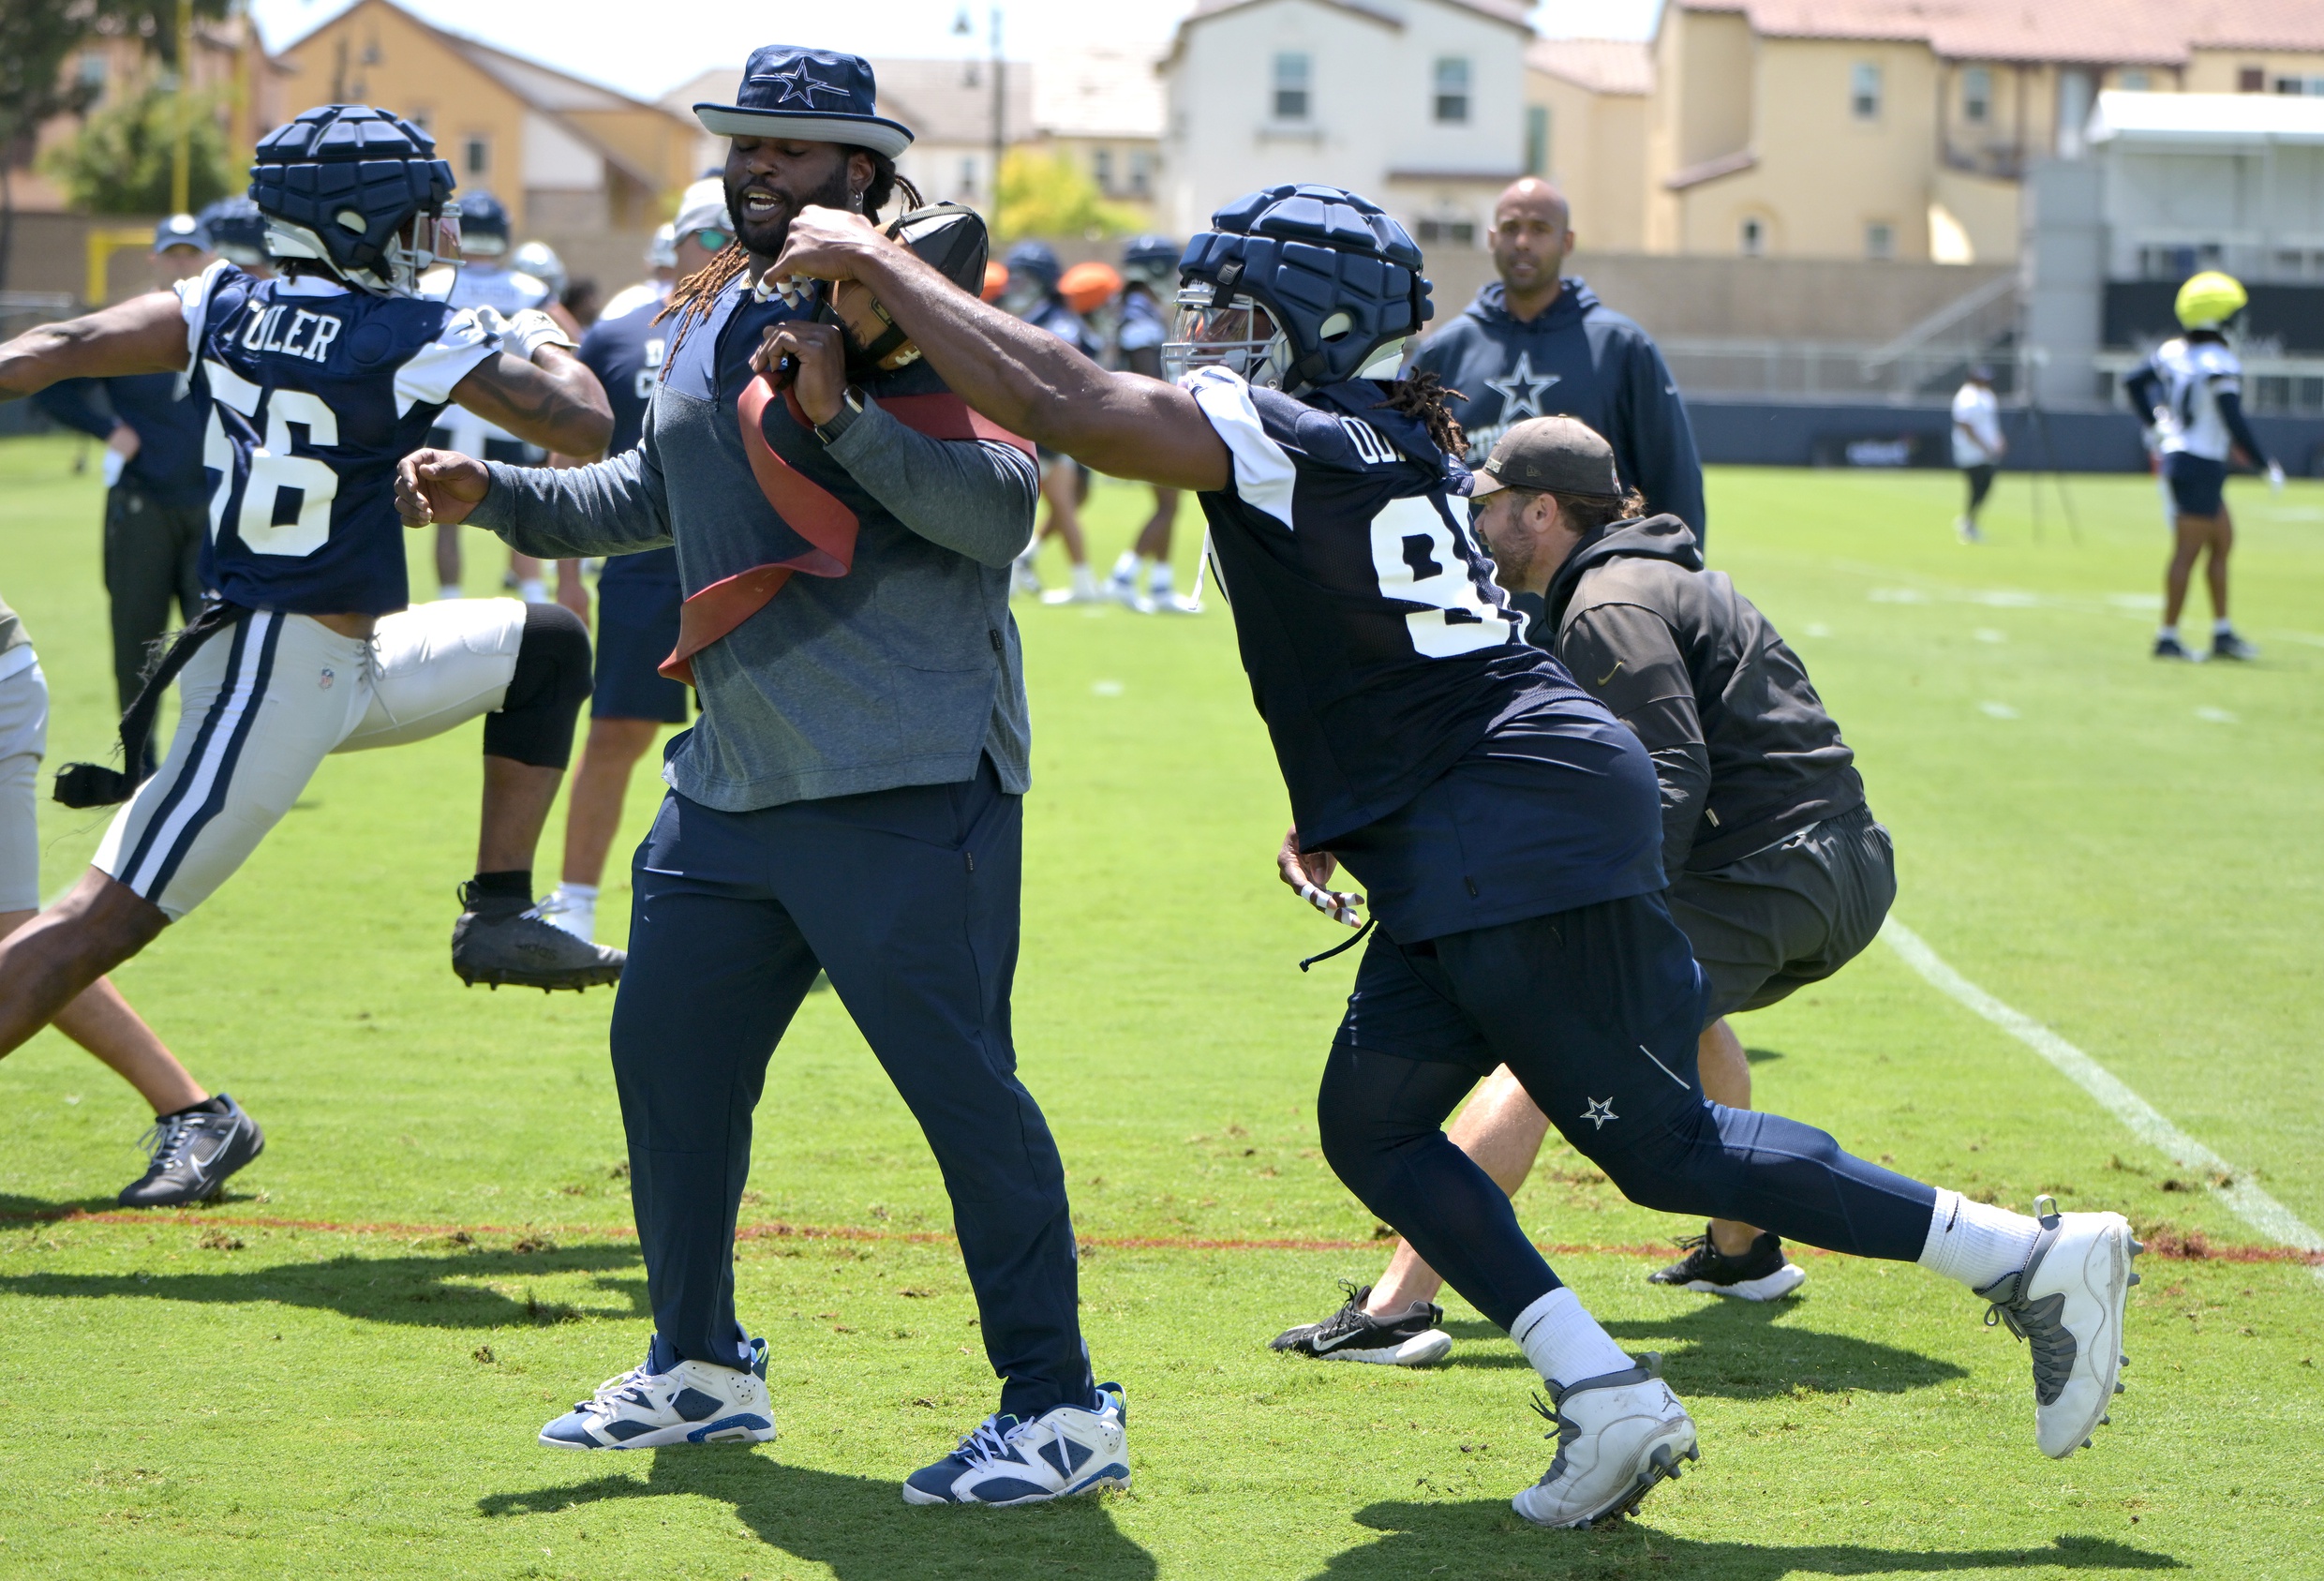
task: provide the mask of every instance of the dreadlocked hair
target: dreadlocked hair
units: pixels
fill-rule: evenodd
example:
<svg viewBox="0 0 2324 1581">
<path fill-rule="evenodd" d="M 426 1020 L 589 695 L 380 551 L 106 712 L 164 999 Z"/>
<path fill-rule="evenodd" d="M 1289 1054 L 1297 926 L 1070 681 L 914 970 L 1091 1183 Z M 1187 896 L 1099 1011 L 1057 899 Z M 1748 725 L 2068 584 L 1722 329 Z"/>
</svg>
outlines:
<svg viewBox="0 0 2324 1581">
<path fill-rule="evenodd" d="M 1390 410 L 1423 422 L 1431 440 L 1444 453 L 1457 456 L 1467 454 L 1467 440 L 1462 426 L 1452 414 L 1448 403 L 1451 398 L 1466 398 L 1462 392 L 1445 387 L 1433 370 L 1422 370 L 1390 382 L 1383 405 Z"/>
<path fill-rule="evenodd" d="M 720 295 L 750 268 L 750 255 L 737 236 L 699 270 L 677 282 L 666 304 L 652 321 L 657 324 L 675 314 L 663 366 L 673 365 L 678 349 L 690 330 L 709 314 Z M 899 190 L 903 194 L 906 211 L 925 206 L 925 200 L 914 182 L 899 172 L 893 159 L 867 149 L 846 147 L 842 156 L 862 153 L 872 160 L 873 176 L 861 194 L 859 211 L 876 224 L 882 210 Z"/>
</svg>

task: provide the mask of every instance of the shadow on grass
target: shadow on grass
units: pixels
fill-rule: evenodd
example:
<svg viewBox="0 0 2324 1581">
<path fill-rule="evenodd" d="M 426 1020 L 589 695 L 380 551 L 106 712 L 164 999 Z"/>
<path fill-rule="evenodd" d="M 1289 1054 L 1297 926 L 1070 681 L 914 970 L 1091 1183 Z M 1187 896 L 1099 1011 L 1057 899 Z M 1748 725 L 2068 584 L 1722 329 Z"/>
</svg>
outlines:
<svg viewBox="0 0 2324 1581">
<path fill-rule="evenodd" d="M 1744 1399 L 1853 1390 L 1898 1394 L 1967 1377 L 1965 1368 L 1906 1350 L 1849 1335 L 1822 1333 L 1780 1320 L 1796 1311 L 1795 1305 L 1714 1300 L 1667 1318 L 1608 1321 L 1605 1329 L 1633 1353 L 1657 1349 L 1665 1354 L 1665 1377 L 1678 1394 Z M 1482 1342 L 1458 1348 L 1445 1365 L 1454 1366 L 1526 1368 L 1529 1365 L 1499 1328 L 1485 1320 L 1448 1321 L 1441 1326 L 1460 1339 Z"/>
<path fill-rule="evenodd" d="M 1771 1049 L 1755 1047 L 1747 1047 L 1745 1052 L 1747 1063 L 1752 1066 L 1781 1060 L 1786 1057 L 1782 1052 Z"/>
<path fill-rule="evenodd" d="M 32 1274 L 0 1276 L 0 1295 L 41 1299 L 140 1299 L 240 1305 L 267 1302 L 291 1306 L 331 1310 L 359 1320 L 439 1328 L 469 1329 L 546 1324 L 599 1318 L 630 1319 L 649 1315 L 639 1255 L 633 1246 L 587 1245 L 526 1252 L 477 1249 L 439 1255 L 377 1258 L 346 1256 L 310 1263 L 279 1263 L 193 1273 Z M 576 1274 L 595 1274 L 595 1287 L 615 1300 L 613 1305 L 583 1305 L 535 1297 L 526 1281 Z M 233 1251 L 213 1253 L 224 1264 Z"/>
<path fill-rule="evenodd" d="M 1357 1523 L 1392 1535 L 1335 1556 L 1317 1576 L 1319 1581 L 1408 1581 L 1466 1553 L 1472 1561 L 1448 1573 L 1475 1577 L 1555 1575 L 1569 1581 L 1605 1581 L 1647 1576 L 1691 1581 L 1775 1581 L 1796 1575 L 1858 1576 L 2022 1570 L 2134 1572 L 2185 1569 L 2182 1560 L 2093 1536 L 2066 1534 L 2040 1547 L 1962 1549 L 1894 1549 L 1847 1544 L 1792 1545 L 1689 1540 L 1626 1521 L 1605 1530 L 1542 1531 L 1527 1527 L 1503 1501 L 1381 1502 L 1367 1507 L 1355 1515 Z M 1503 1546 L 1512 1542 L 1539 1543 L 1540 1547 L 1519 1557 Z"/>
<path fill-rule="evenodd" d="M 552 1513 L 604 1501 L 673 1496 L 696 1496 L 726 1502 L 761 1541 L 805 1562 L 827 1564 L 841 1581 L 916 1581 L 957 1574 L 1093 1577 L 1100 1581 L 1152 1581 L 1157 1570 L 1153 1557 L 1119 1531 L 1102 1498 L 1081 1498 L 1009 1511 L 904 1506 L 896 1483 L 794 1467 L 764 1454 L 710 1447 L 653 1451 L 647 1476 L 612 1475 L 583 1484 L 486 1496 L 476 1506 L 487 1519 Z"/>
<path fill-rule="evenodd" d="M 112 1196 L 95 1196 L 67 1200 L 52 1200 L 0 1193 L 0 1229 L 37 1230 L 79 1213 L 111 1212 L 119 1208 L 119 1202 Z"/>
</svg>

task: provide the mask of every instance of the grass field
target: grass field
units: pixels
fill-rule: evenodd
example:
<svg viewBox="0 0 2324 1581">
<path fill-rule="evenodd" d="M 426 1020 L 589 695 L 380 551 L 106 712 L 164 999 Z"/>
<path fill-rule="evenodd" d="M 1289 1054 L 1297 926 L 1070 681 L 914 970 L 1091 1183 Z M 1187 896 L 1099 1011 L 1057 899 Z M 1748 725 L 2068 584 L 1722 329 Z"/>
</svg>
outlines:
<svg viewBox="0 0 2324 1581">
<path fill-rule="evenodd" d="M 1631 1350 L 1658 1349 L 1703 1428 L 1703 1466 L 1616 1530 L 1542 1533 L 1506 1507 L 1549 1456 L 1514 1348 L 1455 1301 L 1451 1365 L 1419 1374 L 1281 1360 L 1262 1341 L 1376 1272 L 1383 1248 L 1314 1146 L 1312 1090 L 1355 958 L 1293 969 L 1335 934 L 1271 876 L 1284 803 L 1217 603 L 1199 619 L 1020 606 L 1036 726 L 1017 1023 L 1024 1073 L 1061 1137 L 1083 1240 L 1085 1318 L 1099 1373 L 1127 1385 L 1135 1492 L 1020 1513 L 905 1509 L 895 1484 L 992 1407 L 937 1171 L 832 994 L 812 995 L 770 1074 L 738 1256 L 742 1316 L 773 1341 L 778 1443 L 584 1458 L 535 1448 L 537 1424 L 636 1359 L 648 1331 L 603 1035 L 611 999 L 464 991 L 445 960 L 479 793 L 475 734 L 333 761 L 245 873 L 116 979 L 198 1074 L 262 1118 L 270 1148 L 213 1210 L 134 1218 L 108 1212 L 146 1120 L 127 1088 L 52 1034 L 0 1063 L 1 1577 L 1677 1577 L 2324 1575 L 2324 1286 L 2018 1041 L 1941 995 L 1883 945 L 1825 986 L 1742 1022 L 1765 1106 L 1812 1120 L 1902 1170 L 2004 1202 L 2120 1208 L 2157 1242 L 2129 1319 L 2130 1384 L 2093 1450 L 2056 1464 L 2035 1452 L 2024 1353 L 1963 1292 L 1917 1271 L 1814 1255 L 1800 1300 L 1749 1311 L 1642 1283 L 1680 1222 L 1628 1207 L 1581 1158 L 1554 1143 L 1518 1205 L 1566 1276 Z M 1724 470 L 1711 479 L 1714 557 L 1795 642 L 1845 727 L 1900 854 L 1899 917 L 1970 980 L 2064 1037 L 2311 1224 L 2324 1224 L 2317 795 L 2324 760 L 2324 485 L 2238 485 L 2241 618 L 2263 662 L 2167 668 L 2146 659 L 2163 541 L 2142 480 L 2075 480 L 2079 542 L 2049 500 L 2036 542 L 2025 479 L 2004 480 L 1986 548 L 1953 543 L 1951 477 Z M 94 481 L 59 440 L 0 444 L 0 589 L 37 639 L 56 701 L 50 763 L 101 754 L 111 727 Z M 53 892 L 86 862 L 102 824 L 44 805 L 45 879 Z M 1101 557 L 1122 544 L 1140 496 L 1109 486 L 1095 502 Z M 471 534 L 471 585 L 498 577 L 498 552 Z M 600 926 L 618 937 L 628 891 L 614 874 Z"/>
</svg>

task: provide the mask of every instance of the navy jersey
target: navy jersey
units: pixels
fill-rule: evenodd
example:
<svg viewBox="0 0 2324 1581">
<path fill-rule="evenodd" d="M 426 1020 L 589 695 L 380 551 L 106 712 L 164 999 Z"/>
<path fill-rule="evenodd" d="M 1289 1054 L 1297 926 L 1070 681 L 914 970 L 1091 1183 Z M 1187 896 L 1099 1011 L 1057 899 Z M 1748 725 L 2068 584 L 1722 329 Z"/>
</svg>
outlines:
<svg viewBox="0 0 2324 1581">
<path fill-rule="evenodd" d="M 403 456 L 422 445 L 454 385 L 498 347 L 475 315 L 434 301 L 371 296 L 317 278 L 261 280 L 222 261 L 178 288 L 188 327 L 191 397 L 208 407 L 203 462 L 210 487 L 211 533 L 201 559 L 204 581 L 235 604 L 292 613 L 388 614 L 408 604 L 405 536 L 394 501 L 395 469 Z"/>
<path fill-rule="evenodd" d="M 658 296 L 617 317 L 599 319 L 583 336 L 577 355 L 604 387 L 613 410 L 614 427 L 607 455 L 618 455 L 640 443 L 647 409 L 663 363 L 670 323 L 655 324 L 663 304 Z M 677 585 L 678 574 L 674 546 L 635 554 L 607 558 L 600 582 L 645 579 Z"/>
<path fill-rule="evenodd" d="M 1525 713 L 1573 703 L 1592 728 L 1611 722 L 1551 658 L 1523 643 L 1523 619 L 1509 608 L 1465 522 L 1466 469 L 1435 448 L 1421 422 L 1387 410 L 1377 381 L 1348 380 L 1302 399 L 1250 386 L 1228 369 L 1200 368 L 1184 381 L 1233 454 L 1234 476 L 1228 489 L 1200 494 L 1222 587 L 1231 604 L 1242 658 L 1278 757 L 1304 846 L 1316 850 L 1401 808 L 1497 725 Z"/>
</svg>

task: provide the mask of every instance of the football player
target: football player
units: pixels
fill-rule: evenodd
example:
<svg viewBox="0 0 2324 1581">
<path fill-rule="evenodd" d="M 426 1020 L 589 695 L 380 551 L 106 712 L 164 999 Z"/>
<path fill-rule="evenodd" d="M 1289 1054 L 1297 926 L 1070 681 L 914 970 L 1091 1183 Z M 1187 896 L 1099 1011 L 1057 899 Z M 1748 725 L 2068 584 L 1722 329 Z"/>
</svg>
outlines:
<svg viewBox="0 0 2324 1581">
<path fill-rule="evenodd" d="M 1479 1078 L 1503 1062 L 1571 1141 L 1642 1205 L 1746 1221 L 1811 1245 L 1923 1265 L 1960 1280 L 2034 1349 L 2038 1445 L 2058 1457 L 2084 1443 L 2111 1405 L 2135 1242 L 2115 1213 L 2016 1215 L 1852 1157 L 1822 1130 L 1708 1102 L 1695 1072 L 1705 981 L 1662 897 L 1661 812 L 1653 767 L 1642 744 L 1545 652 L 1527 646 L 1466 520 L 1464 441 L 1433 382 L 1395 377 L 1430 307 L 1418 246 L 1378 207 L 1333 186 L 1283 185 L 1228 203 L 1184 252 L 1169 383 L 1105 371 L 1056 338 L 966 297 L 846 213 L 812 207 L 795 220 L 778 271 L 862 281 L 957 394 L 997 423 L 1108 472 L 1197 490 L 1244 661 L 1319 887 L 1337 856 L 1367 885 L 1378 923 L 1324 1072 L 1318 1114 L 1324 1156 L 1349 1188 L 1518 1345 L 1550 1387 L 1559 1449 L 1545 1475 L 1513 1501 L 1528 1521 L 1577 1527 L 1631 1508 L 1697 1450 L 1695 1425 L 1657 1370 L 1623 1353 L 1526 1237 L 1504 1191 L 1442 1134 L 1442 1122 Z"/>
<path fill-rule="evenodd" d="M 577 341 L 580 330 L 559 303 L 554 283 L 526 270 L 521 258 L 511 258 L 511 221 L 505 206 L 490 192 L 475 191 L 460 199 L 460 246 L 457 258 L 439 263 L 422 276 L 421 294 L 438 298 L 455 308 L 489 308 L 506 319 L 529 309 L 544 312 L 571 338 Z M 429 435 L 429 443 L 514 464 L 538 464 L 542 455 L 506 429 L 462 407 L 449 413 L 446 423 Z M 435 557 L 441 599 L 462 598 L 462 558 L 457 528 L 439 527 Z M 527 603 L 544 603 L 550 598 L 539 560 L 512 554 L 508 582 Z M 586 619 L 588 610 L 578 565 L 561 565 L 558 601 Z M 540 248 L 561 270 L 553 252 Z"/>
<path fill-rule="evenodd" d="M 1122 271 L 1125 284 L 1119 300 L 1115 335 L 1116 366 L 1149 379 L 1161 377 L 1160 350 L 1169 329 L 1161 296 L 1175 291 L 1180 246 L 1167 238 L 1150 234 L 1135 237 L 1125 246 Z M 1109 596 L 1140 612 L 1199 613 L 1199 602 L 1176 594 L 1170 557 L 1172 531 L 1180 502 L 1180 490 L 1157 485 L 1153 487 L 1154 508 L 1131 547 L 1117 559 L 1105 589 Z"/>
<path fill-rule="evenodd" d="M 2191 276 L 2176 294 L 2175 310 L 2185 334 L 2162 345 L 2124 380 L 2127 396 L 2149 428 L 2149 447 L 2160 453 L 2163 480 L 2170 501 L 2175 544 L 2167 569 L 2165 619 L 2153 643 L 2153 657 L 2183 661 L 2195 658 L 2177 631 L 2195 563 L 2208 554 L 2207 582 L 2214 615 L 2211 658 L 2244 661 L 2257 658 L 2257 648 L 2236 634 L 2228 616 L 2228 557 L 2233 545 L 2233 523 L 2223 500 L 2228 460 L 2237 454 L 2266 473 L 2272 489 L 2281 491 L 2286 477 L 2281 464 L 2268 455 L 2241 409 L 2241 363 L 2227 342 L 2227 327 L 2247 304 L 2247 293 L 2236 279 L 2215 270 Z"/>
<path fill-rule="evenodd" d="M 219 199 L 201 210 L 197 218 L 209 238 L 213 251 L 257 278 L 270 277 L 274 270 L 265 251 L 264 219 L 248 197 L 238 194 Z"/>
<path fill-rule="evenodd" d="M 656 229 L 644 255 L 649 271 L 646 279 L 618 291 L 600 310 L 600 319 L 621 318 L 636 307 L 649 302 L 658 306 L 667 299 L 677 273 L 676 226 L 666 221 Z M 685 200 L 681 200 L 681 213 L 686 206 Z"/>
<path fill-rule="evenodd" d="M 1040 594 L 1046 604 L 1092 603 L 1102 599 L 1089 561 L 1079 513 L 1087 486 L 1086 470 L 1072 458 L 1050 450 L 1040 450 L 1041 494 L 1049 509 L 1033 544 L 1020 558 L 1014 572 L 1016 591 L 1040 592 L 1040 584 L 1033 567 L 1041 543 L 1052 534 L 1061 537 L 1069 559 L 1070 588 Z M 1028 239 L 1014 245 L 1006 257 L 1006 279 L 999 306 L 1025 321 L 1045 331 L 1088 356 L 1098 356 L 1101 346 L 1059 291 L 1063 270 L 1054 252 L 1046 243 Z"/>
<path fill-rule="evenodd" d="M 598 638 L 590 724 L 570 790 L 560 884 L 541 905 L 542 916 L 580 939 L 593 939 L 600 884 L 633 769 L 665 723 L 685 723 L 690 689 L 657 673 L 663 660 L 678 649 L 683 596 L 674 546 L 606 559 L 598 581 Z M 639 296 L 626 313 L 601 318 L 583 336 L 578 355 L 604 386 L 616 416 L 611 454 L 622 454 L 641 442 L 645 410 L 663 366 L 669 331 L 663 321 L 669 285 L 658 293 Z M 723 181 L 704 180 L 687 188 L 675 227 L 674 273 L 692 276 L 735 238 Z"/>
<path fill-rule="evenodd" d="M 531 857 L 569 755 L 574 722 L 589 687 L 587 631 L 567 610 L 501 599 L 407 607 L 406 559 L 392 491 L 395 465 L 454 401 L 552 450 L 593 455 L 612 430 L 605 396 L 553 322 L 536 311 L 504 319 L 420 297 L 419 272 L 457 246 L 450 171 L 425 132 L 383 111 L 352 105 L 305 111 L 259 143 L 251 186 L 282 275 L 261 282 L 221 260 L 194 279 L 78 320 L 36 329 L 0 347 L 0 399 L 30 394 L 64 377 L 186 371 L 207 415 L 206 456 L 214 483 L 202 570 L 218 595 L 170 649 L 122 722 L 127 774 L 81 764 L 59 776 L 58 799 L 82 807 L 124 800 L 89 869 L 66 898 L 0 944 L 0 1054 L 16 1048 L 104 973 L 136 954 L 223 883 L 292 804 L 326 754 L 419 740 L 486 714 L 479 865 L 454 932 L 453 966 L 465 981 L 574 989 L 616 981 L 623 957 L 572 938 L 532 914 Z M 159 772 L 137 783 L 144 738 L 171 681 L 179 682 L 179 722 Z"/>
</svg>

